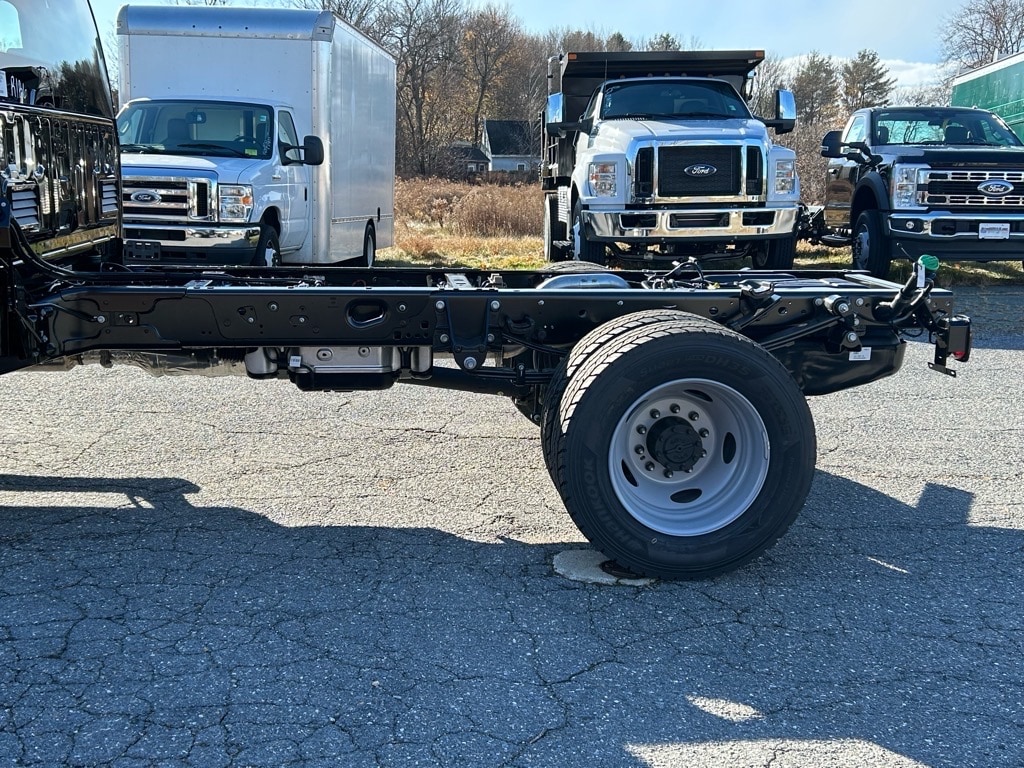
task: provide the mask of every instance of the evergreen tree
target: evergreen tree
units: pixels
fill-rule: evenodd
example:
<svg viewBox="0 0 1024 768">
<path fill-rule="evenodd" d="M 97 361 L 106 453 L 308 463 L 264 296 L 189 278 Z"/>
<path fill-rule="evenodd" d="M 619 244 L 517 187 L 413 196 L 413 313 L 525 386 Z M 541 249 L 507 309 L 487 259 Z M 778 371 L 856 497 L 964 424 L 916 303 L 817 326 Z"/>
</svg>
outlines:
<svg viewBox="0 0 1024 768">
<path fill-rule="evenodd" d="M 865 49 L 858 52 L 855 58 L 843 64 L 841 72 L 842 84 L 840 99 L 843 108 L 849 113 L 866 106 L 883 106 L 889 104 L 895 84 L 895 79 L 888 77 L 888 69 L 880 60 L 876 51 Z"/>
</svg>

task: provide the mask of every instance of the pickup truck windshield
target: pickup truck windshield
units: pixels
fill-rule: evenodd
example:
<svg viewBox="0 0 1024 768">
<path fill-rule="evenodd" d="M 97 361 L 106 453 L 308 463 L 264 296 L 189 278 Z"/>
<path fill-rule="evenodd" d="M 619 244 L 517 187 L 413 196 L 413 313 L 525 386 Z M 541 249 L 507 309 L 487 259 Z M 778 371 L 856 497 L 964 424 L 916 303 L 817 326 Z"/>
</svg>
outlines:
<svg viewBox="0 0 1024 768">
<path fill-rule="evenodd" d="M 117 121 L 122 153 L 157 153 L 264 159 L 271 158 L 273 146 L 273 112 L 270 107 L 244 103 L 183 100 L 147 100 L 130 102 L 118 116 Z"/>
<path fill-rule="evenodd" d="M 890 110 L 877 113 L 873 130 L 872 145 L 965 145 L 1020 146 L 1021 142 L 1007 125 L 999 119 L 983 112 L 915 109 L 911 110 Z"/>
<path fill-rule="evenodd" d="M 751 115 L 744 102 L 729 84 L 711 80 L 691 81 L 681 80 L 654 79 L 646 81 L 628 81 L 605 86 L 600 108 L 600 119 L 719 119 L 738 118 L 749 119 Z"/>
</svg>

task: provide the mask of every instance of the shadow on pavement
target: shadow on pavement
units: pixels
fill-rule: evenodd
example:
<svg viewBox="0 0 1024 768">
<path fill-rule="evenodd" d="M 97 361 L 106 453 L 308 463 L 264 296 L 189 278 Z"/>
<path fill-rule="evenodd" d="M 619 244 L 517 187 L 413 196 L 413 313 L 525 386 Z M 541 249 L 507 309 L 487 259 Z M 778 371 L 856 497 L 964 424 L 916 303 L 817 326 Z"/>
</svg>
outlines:
<svg viewBox="0 0 1024 768">
<path fill-rule="evenodd" d="M 572 544 L 480 543 L 428 528 L 340 527 L 285 528 L 241 508 L 192 506 L 186 495 L 200 490 L 187 480 L 0 476 L 0 487 L 17 505 L 0 506 L 0 763 L 21 765 L 626 766 L 713 764 L 756 765 L 785 749 L 790 765 L 848 765 L 852 753 L 889 765 L 1006 766 L 1024 764 L 1022 670 L 1021 531 L 968 526 L 971 497 L 955 488 L 929 485 L 914 508 L 837 476 L 819 472 L 806 509 L 789 534 L 759 562 L 710 582 L 603 587 L 566 581 L 551 572 L 550 558 Z"/>
</svg>

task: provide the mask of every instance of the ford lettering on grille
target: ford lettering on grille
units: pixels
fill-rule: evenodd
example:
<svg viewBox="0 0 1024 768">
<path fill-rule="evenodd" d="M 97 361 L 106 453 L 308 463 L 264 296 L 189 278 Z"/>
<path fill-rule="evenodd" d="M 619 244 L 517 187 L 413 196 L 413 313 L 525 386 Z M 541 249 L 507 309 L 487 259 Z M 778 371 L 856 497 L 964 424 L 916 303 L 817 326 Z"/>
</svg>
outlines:
<svg viewBox="0 0 1024 768">
<path fill-rule="evenodd" d="M 990 179 L 979 184 L 977 188 L 982 194 L 991 197 L 1001 197 L 1006 195 L 1013 191 L 1014 187 L 1012 183 L 1003 180 L 995 179 Z"/>
<path fill-rule="evenodd" d="M 158 203 L 162 200 L 161 196 L 157 193 L 153 191 L 137 191 L 131 194 L 131 201 L 144 204 Z"/>
<path fill-rule="evenodd" d="M 692 177 L 704 177 L 711 176 L 717 173 L 717 169 L 715 166 L 708 164 L 693 164 L 684 169 L 685 174 Z"/>
</svg>

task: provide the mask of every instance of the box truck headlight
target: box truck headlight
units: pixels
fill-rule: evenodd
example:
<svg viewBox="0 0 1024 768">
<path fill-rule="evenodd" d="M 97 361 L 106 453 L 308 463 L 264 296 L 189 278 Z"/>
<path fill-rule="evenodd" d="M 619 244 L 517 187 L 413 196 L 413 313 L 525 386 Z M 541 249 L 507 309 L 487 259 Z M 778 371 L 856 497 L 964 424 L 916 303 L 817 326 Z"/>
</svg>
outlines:
<svg viewBox="0 0 1024 768">
<path fill-rule="evenodd" d="M 922 209 L 927 207 L 919 203 L 918 196 L 918 188 L 927 170 L 927 166 L 912 164 L 895 164 L 892 175 L 891 188 L 893 208 L 898 209 Z"/>
<path fill-rule="evenodd" d="M 790 195 L 794 193 L 796 189 L 796 180 L 797 178 L 795 160 L 780 160 L 775 163 L 774 184 L 774 192 L 778 195 Z"/>
<path fill-rule="evenodd" d="M 616 173 L 617 165 L 613 162 L 594 162 L 589 164 L 589 183 L 593 196 L 599 196 L 608 197 L 616 195 Z"/>
<path fill-rule="evenodd" d="M 221 222 L 244 222 L 248 221 L 253 205 L 252 187 L 248 185 L 220 185 L 219 190 L 219 217 Z"/>
</svg>

